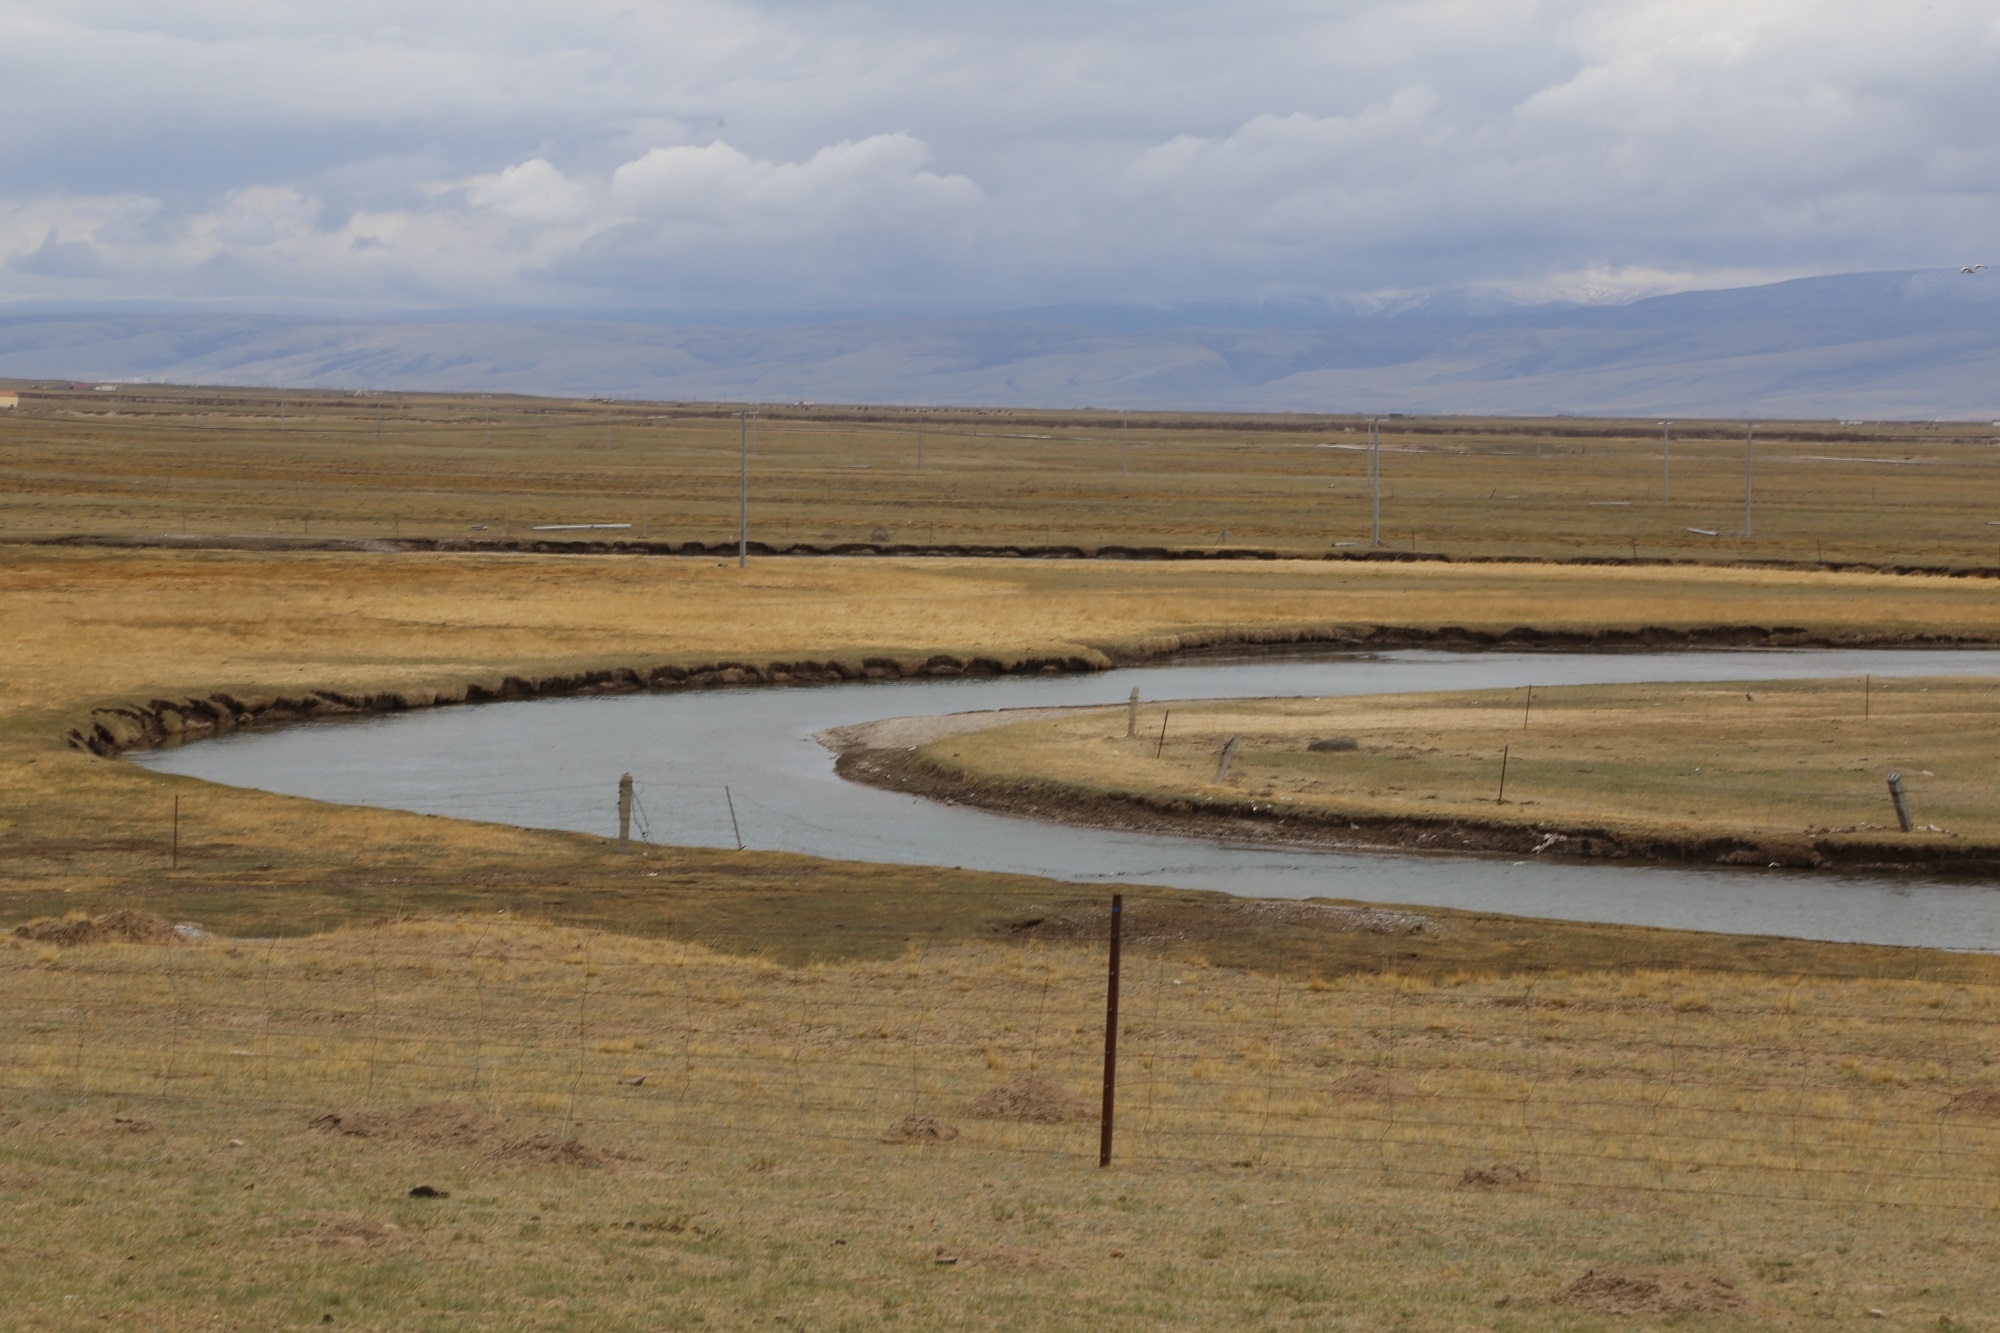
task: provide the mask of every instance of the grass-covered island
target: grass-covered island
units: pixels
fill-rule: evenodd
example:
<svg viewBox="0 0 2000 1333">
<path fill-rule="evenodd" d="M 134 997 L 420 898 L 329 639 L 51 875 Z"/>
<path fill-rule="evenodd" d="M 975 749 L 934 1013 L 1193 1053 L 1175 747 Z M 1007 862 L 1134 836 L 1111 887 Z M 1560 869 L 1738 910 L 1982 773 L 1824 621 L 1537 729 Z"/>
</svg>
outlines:
<svg viewBox="0 0 2000 1333">
<path fill-rule="evenodd" d="M 2000 864 L 2000 813 L 1990 799 L 1999 772 L 2000 682 L 1983 679 L 1858 679 L 1619 685 L 1367 697 L 1166 702 L 1114 708 L 1059 710 L 1007 723 L 1004 713 L 938 721 L 916 746 L 875 746 L 864 728 L 844 744 L 850 774 L 1017 812 L 1090 823 L 1301 840 L 1442 850 L 1627 857 L 1783 867 L 1898 867 L 1985 872 Z M 1900 777 L 1912 828 L 1904 831 L 1887 787 L 1890 774 Z"/>
</svg>

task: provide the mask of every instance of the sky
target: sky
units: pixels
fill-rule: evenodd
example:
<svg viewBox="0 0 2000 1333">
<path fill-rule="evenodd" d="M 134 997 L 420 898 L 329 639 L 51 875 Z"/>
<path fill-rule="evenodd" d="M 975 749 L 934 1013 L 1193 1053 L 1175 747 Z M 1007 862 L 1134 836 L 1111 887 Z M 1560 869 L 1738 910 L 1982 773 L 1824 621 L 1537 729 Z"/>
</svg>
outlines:
<svg viewBox="0 0 2000 1333">
<path fill-rule="evenodd" d="M 1007 0 L 996 4 L 781 0 L 272 2 L 251 0 L 0 0 L 0 310 L 105 303 L 338 314 L 450 311 L 962 314 L 1064 305 L 1394 301 L 1413 293 L 1468 289 L 1512 300 L 1609 300 L 1818 274 L 1988 262 L 2000 211 L 2000 7 L 1968 0 L 1614 0 L 1606 1 Z"/>
</svg>

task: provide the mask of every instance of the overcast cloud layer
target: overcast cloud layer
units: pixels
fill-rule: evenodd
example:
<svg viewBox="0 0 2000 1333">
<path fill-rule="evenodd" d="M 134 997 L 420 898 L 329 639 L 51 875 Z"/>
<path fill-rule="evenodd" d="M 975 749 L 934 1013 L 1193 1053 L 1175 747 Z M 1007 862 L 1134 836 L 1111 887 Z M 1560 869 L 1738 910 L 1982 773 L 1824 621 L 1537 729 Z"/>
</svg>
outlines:
<svg viewBox="0 0 2000 1333">
<path fill-rule="evenodd" d="M 1075 302 L 1158 304 L 1352 298 L 1450 287 L 1588 300 L 1821 273 L 1976 262 L 2000 228 L 2000 12 L 1987 0 L 1904 4 L 1787 0 L 1362 3 L 1011 0 L 997 5 L 579 0 L 557 5 L 350 0 L 340 5 L 211 0 L 0 3 L 0 300 L 17 306 L 136 300 L 306 310 L 981 311 Z"/>
</svg>

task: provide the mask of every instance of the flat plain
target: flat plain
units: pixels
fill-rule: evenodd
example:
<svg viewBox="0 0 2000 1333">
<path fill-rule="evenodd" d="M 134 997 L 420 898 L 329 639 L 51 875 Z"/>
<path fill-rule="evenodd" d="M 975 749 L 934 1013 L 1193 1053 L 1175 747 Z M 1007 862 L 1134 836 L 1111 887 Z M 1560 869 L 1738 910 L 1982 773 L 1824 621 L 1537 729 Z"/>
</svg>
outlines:
<svg viewBox="0 0 2000 1333">
<path fill-rule="evenodd" d="M 741 479 L 748 471 L 751 539 L 776 549 L 884 546 L 1368 555 L 1376 539 L 1365 420 L 1351 416 L 1251 416 L 569 401 L 531 398 L 124 386 L 21 386 L 21 407 L 0 416 L 0 536 L 322 540 L 734 542 Z M 1746 452 L 1746 423 L 1392 417 L 1381 421 L 1381 552 L 1433 556 L 1913 565 L 1955 569 L 2000 568 L 2000 429 L 1986 423 L 1763 422 Z M 534 532 L 540 526 L 630 524 L 627 528 Z M 1746 479 L 1754 501 L 1744 533 Z"/>
<path fill-rule="evenodd" d="M 320 804 L 164 777 L 72 747 L 66 736 L 157 700 L 428 696 L 600 669 L 975 657 L 1108 664 L 1194 646 L 1380 629 L 1508 634 L 1762 627 L 1817 642 L 2000 641 L 2000 611 L 1985 579 L 1732 566 L 944 559 L 713 559 L 491 551 L 175 549 L 165 482 L 207 495 L 188 522 L 273 539 L 302 506 L 344 541 L 381 538 L 383 511 L 456 538 L 500 494 L 533 497 L 537 519 L 591 521 L 658 501 L 650 522 L 727 539 L 737 422 L 707 418 L 707 469 L 659 467 L 674 486 L 637 484 L 614 424 L 571 419 L 565 442 L 486 451 L 481 420 L 460 418 L 453 449 L 373 437 L 365 399 L 326 441 L 290 439 L 292 404 L 248 433 L 130 421 L 95 394 L 89 418 L 13 418 L 0 574 L 1 910 L 31 927 L 0 950 L 9 1035 L 0 1050 L 0 1207 L 15 1237 L 0 1260 L 10 1319 L 23 1327 L 744 1327 L 1306 1326 L 1443 1328 L 1812 1327 L 1882 1315 L 1887 1327 L 1985 1327 L 1999 1259 L 1992 1012 L 2000 971 L 1989 957 L 1323 904 L 1281 906 L 1159 889 L 1130 894 L 1119 1155 L 1096 1167 L 1095 1080 L 1103 1032 L 1104 894 L 1090 887 L 961 872 L 662 847 Z M 799 467 L 795 523 L 881 525 L 899 490 L 861 463 Z M 1229 488 L 1188 449 L 1189 473 L 1120 539 L 1170 541 L 1166 520 Z M 983 481 L 964 530 L 1024 541 L 997 481 Z M 1971 543 L 1873 550 L 1884 564 L 1983 560 Z M 1024 499 L 1080 532 L 1108 510 Z M 604 488 L 563 507 L 546 502 L 562 476 Z M 137 549 L 42 544 L 82 533 L 146 542 Z M 71 433 L 65 481 L 48 462 L 56 428 Z M 1515 527 L 1507 551 L 1564 554 Z"/>
</svg>

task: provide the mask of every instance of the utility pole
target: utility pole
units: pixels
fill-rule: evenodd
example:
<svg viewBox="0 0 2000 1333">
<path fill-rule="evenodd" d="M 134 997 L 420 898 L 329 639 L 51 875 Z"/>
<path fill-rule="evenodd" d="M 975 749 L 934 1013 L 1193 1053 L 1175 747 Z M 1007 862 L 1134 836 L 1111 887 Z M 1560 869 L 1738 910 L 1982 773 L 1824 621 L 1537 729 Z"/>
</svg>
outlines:
<svg viewBox="0 0 2000 1333">
<path fill-rule="evenodd" d="M 750 413 L 746 412 L 740 414 L 739 524 L 739 568 L 747 567 L 747 468 Z"/>
<path fill-rule="evenodd" d="M 924 414 L 920 409 L 917 420 L 917 470 L 922 470 L 924 466 L 923 438 L 924 420 Z"/>
<path fill-rule="evenodd" d="M 1662 500 L 1663 505 L 1670 501 L 1670 439 L 1671 421 L 1662 421 L 1663 469 Z"/>
<path fill-rule="evenodd" d="M 1121 414 L 1121 475 L 1129 475 L 1129 412 Z"/>
<path fill-rule="evenodd" d="M 1754 457 L 1754 423 L 1746 424 L 1745 482 L 1743 536 L 1747 539 L 1752 536 L 1752 508 Z"/>
<path fill-rule="evenodd" d="M 1370 441 L 1368 455 L 1373 509 L 1371 546 L 1381 547 L 1380 500 L 1380 439 L 1378 419 L 1369 419 Z"/>
</svg>

